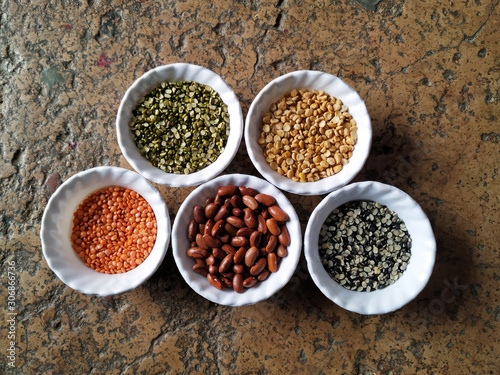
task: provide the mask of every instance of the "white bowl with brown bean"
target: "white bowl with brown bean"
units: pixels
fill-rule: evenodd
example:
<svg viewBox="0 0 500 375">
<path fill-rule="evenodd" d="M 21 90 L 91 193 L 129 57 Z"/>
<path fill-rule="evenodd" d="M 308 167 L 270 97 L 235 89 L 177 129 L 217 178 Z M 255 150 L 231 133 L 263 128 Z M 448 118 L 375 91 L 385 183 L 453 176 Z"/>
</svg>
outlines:
<svg viewBox="0 0 500 375">
<path fill-rule="evenodd" d="M 251 160 L 263 177 L 281 189 L 292 193 L 304 195 L 319 195 L 331 192 L 349 183 L 362 168 L 370 152 L 372 134 L 371 121 L 364 102 L 357 92 L 338 77 L 320 71 L 297 71 L 280 76 L 265 86 L 258 94 L 250 106 L 246 119 L 244 132 L 246 146 Z"/>
<path fill-rule="evenodd" d="M 154 68 L 140 77 L 127 89 L 118 109 L 116 123 L 117 139 L 121 150 L 126 159 L 137 172 L 153 182 L 169 186 L 182 187 L 199 185 L 217 176 L 227 167 L 234 157 L 239 147 L 243 133 L 243 118 L 240 103 L 233 91 L 218 74 L 206 68 L 197 65 L 184 63 L 175 63 Z"/>
<path fill-rule="evenodd" d="M 304 251 L 309 272 L 314 282 L 325 296 L 344 309 L 361 314 L 381 314 L 395 311 L 411 301 L 423 290 L 431 275 L 435 261 L 436 243 L 430 222 L 420 206 L 407 194 L 398 188 L 377 182 L 367 181 L 350 184 L 329 194 L 320 203 L 313 212 L 308 222 L 304 238 Z M 407 251 L 399 251 L 406 246 Z"/>
<path fill-rule="evenodd" d="M 148 181 L 137 173 L 123 168 L 102 166 L 77 173 L 66 180 L 50 198 L 43 215 L 40 234 L 43 254 L 49 266 L 61 281 L 73 289 L 85 294 L 104 296 L 119 294 L 137 287 L 147 280 L 160 266 L 167 251 L 171 232 L 170 220 L 167 206 L 157 189 Z M 128 189 L 128 194 L 137 200 L 136 192 L 145 200 L 152 210 L 156 227 L 161 229 L 152 231 L 156 236 L 152 247 L 146 248 L 145 259 L 141 256 L 139 261 L 135 262 L 139 257 L 131 251 L 138 252 L 137 247 L 132 248 L 129 244 L 133 242 L 132 236 L 145 233 L 140 229 L 141 214 L 136 215 L 133 204 L 126 204 L 120 199 L 112 199 L 113 203 L 117 203 L 116 209 L 110 208 L 113 213 L 100 211 L 100 207 L 109 207 L 109 199 L 99 199 L 103 202 L 96 202 L 96 207 L 91 207 L 88 216 L 99 220 L 89 232 L 96 242 L 86 247 L 87 255 L 94 258 L 102 256 L 101 267 L 109 267 L 121 273 L 109 274 L 85 264 L 84 258 L 74 247 L 75 212 L 82 209 L 82 202 L 91 195 L 107 187 L 119 187 Z M 120 228 L 122 216 L 127 216 L 130 220 L 130 228 Z M 116 254 L 124 257 L 118 260 L 109 259 L 106 266 L 102 266 L 107 257 L 112 258 Z M 116 237 L 120 238 L 123 245 L 115 246 Z M 112 223 L 107 223 L 103 219 L 107 214 Z M 134 259 L 134 264 L 131 268 L 125 265 Z M 103 235 L 95 234 L 103 229 Z M 104 249 L 97 245 L 105 243 Z M 103 250 L 109 251 L 106 255 Z"/>
<path fill-rule="evenodd" d="M 254 176 L 238 174 L 220 176 L 196 188 L 181 205 L 174 222 L 172 233 L 172 248 L 175 261 L 182 276 L 192 289 L 205 298 L 213 302 L 230 306 L 250 305 L 269 298 L 287 284 L 295 271 L 300 257 L 302 238 L 300 223 L 294 208 L 282 192 L 266 181 Z"/>
</svg>

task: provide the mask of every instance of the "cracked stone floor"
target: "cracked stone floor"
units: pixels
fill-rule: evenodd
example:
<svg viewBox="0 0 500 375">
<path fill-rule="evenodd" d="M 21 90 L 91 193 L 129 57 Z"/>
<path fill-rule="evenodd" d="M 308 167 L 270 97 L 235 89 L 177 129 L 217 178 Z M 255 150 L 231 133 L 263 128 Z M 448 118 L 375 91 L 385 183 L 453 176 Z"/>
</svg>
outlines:
<svg viewBox="0 0 500 375">
<path fill-rule="evenodd" d="M 498 0 L 450 1 L 383 0 L 372 11 L 351 0 L 226 0 L 205 1 L 99 0 L 0 0 L 0 195 L 0 311 L 0 373 L 19 374 L 477 374 L 499 373 L 499 257 L 500 47 L 500 9 Z M 265 302 L 239 308 L 220 306 L 203 299 L 188 287 L 175 266 L 171 252 L 151 279 L 133 291 L 107 298 L 84 295 L 64 285 L 49 268 L 41 252 L 40 223 L 47 201 L 62 182 L 79 171 L 103 164 L 131 169 L 119 150 L 114 127 L 118 105 L 128 86 L 148 69 L 175 62 L 197 63 L 216 72 L 232 87 L 240 101 L 244 116 L 257 93 L 271 80 L 287 72 L 304 69 L 321 70 L 341 77 L 364 98 L 372 121 L 374 134 L 370 158 L 355 181 L 374 180 L 394 185 L 411 195 L 428 215 L 437 239 L 437 260 L 428 286 L 415 300 L 393 313 L 363 317 L 334 305 L 315 286 L 302 259 L 293 278 L 284 289 Z M 8 266 L 15 263 L 15 361 L 8 359 L 12 327 L 8 307 Z M 181 203 L 193 188 L 171 188 L 156 185 L 167 203 L 173 221 Z M 305 228 L 309 215 L 323 197 L 288 194 Z M 233 162 L 224 173 L 242 172 L 259 175 L 251 166 L 243 142 Z"/>
</svg>

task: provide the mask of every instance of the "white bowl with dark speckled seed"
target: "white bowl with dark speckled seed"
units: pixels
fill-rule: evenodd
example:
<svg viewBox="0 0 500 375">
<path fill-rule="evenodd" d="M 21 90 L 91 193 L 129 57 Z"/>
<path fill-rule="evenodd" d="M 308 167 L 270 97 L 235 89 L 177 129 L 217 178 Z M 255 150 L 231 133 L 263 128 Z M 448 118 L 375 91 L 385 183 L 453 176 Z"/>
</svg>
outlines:
<svg viewBox="0 0 500 375">
<path fill-rule="evenodd" d="M 315 209 L 309 219 L 304 236 L 304 252 L 309 272 L 314 282 L 325 296 L 338 305 L 347 310 L 366 315 L 387 313 L 397 310 L 414 299 L 425 287 L 432 273 L 436 252 L 436 242 L 430 222 L 421 207 L 408 194 L 393 186 L 372 181 L 366 181 L 351 184 L 331 193 L 325 197 Z M 412 241 L 410 261 L 402 276 L 393 284 L 384 288 L 367 292 L 352 291 L 343 287 L 329 275 L 322 264 L 318 250 L 318 242 L 322 225 L 331 212 L 336 208 L 347 202 L 360 200 L 374 201 L 386 206 L 397 214 L 404 221 Z"/>
</svg>

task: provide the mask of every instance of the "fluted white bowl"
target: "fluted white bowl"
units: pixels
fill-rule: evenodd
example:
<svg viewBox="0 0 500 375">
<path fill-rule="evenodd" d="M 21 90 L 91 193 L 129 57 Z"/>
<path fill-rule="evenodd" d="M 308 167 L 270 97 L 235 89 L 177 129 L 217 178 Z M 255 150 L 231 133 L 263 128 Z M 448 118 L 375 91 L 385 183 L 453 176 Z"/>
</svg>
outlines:
<svg viewBox="0 0 500 375">
<path fill-rule="evenodd" d="M 371 121 L 365 103 L 355 90 L 336 76 L 324 72 L 304 70 L 289 73 L 275 79 L 266 85 L 258 94 L 253 101 L 246 117 L 244 133 L 246 146 L 249 156 L 255 167 L 264 178 L 282 190 L 301 195 L 320 195 L 328 193 L 346 185 L 359 173 L 369 155 L 372 137 Z M 271 104 L 277 101 L 294 89 L 304 89 L 322 91 L 341 100 L 349 108 L 349 112 L 357 122 L 358 132 L 358 139 L 348 164 L 337 174 L 314 182 L 296 182 L 274 171 L 266 161 L 261 146 L 257 143 L 261 132 L 263 115 L 268 112 Z"/>
<path fill-rule="evenodd" d="M 299 261 L 302 245 L 302 236 L 300 222 L 293 206 L 282 192 L 274 186 L 263 179 L 253 176 L 241 174 L 230 174 L 220 176 L 198 187 L 188 196 L 179 209 L 173 224 L 172 235 L 172 248 L 175 261 L 183 278 L 194 291 L 205 298 L 215 303 L 231 306 L 251 305 L 269 298 L 285 286 L 293 275 Z M 252 187 L 260 193 L 271 195 L 275 198 L 279 206 L 289 215 L 289 219 L 286 223 L 292 241 L 288 247 L 288 255 L 282 259 L 278 271 L 271 274 L 266 280 L 247 290 L 240 294 L 231 289 L 218 290 L 210 284 L 207 278 L 196 273 L 192 269 L 194 261 L 185 254 L 190 247 L 190 243 L 187 238 L 187 228 L 193 217 L 193 207 L 198 204 L 203 206 L 206 199 L 215 196 L 219 187 L 229 185 Z"/>
<path fill-rule="evenodd" d="M 136 80 L 127 90 L 120 104 L 117 115 L 116 124 L 117 137 L 120 148 L 125 158 L 136 171 L 148 179 L 159 184 L 176 187 L 196 186 L 217 176 L 227 167 L 234 157 L 239 147 L 243 133 L 243 118 L 240 104 L 232 89 L 223 81 L 221 77 L 209 69 L 196 65 L 184 63 L 177 63 L 160 66 L 149 71 Z M 149 92 L 163 82 L 187 81 L 193 81 L 210 86 L 218 93 L 223 101 L 228 107 L 230 123 L 230 130 L 225 149 L 215 162 L 199 171 L 189 174 L 179 174 L 167 173 L 151 164 L 139 151 L 134 141 L 133 135 L 130 129 L 130 123 L 133 117 L 132 112 L 136 107 L 139 101 Z"/>
<path fill-rule="evenodd" d="M 148 279 L 158 268 L 162 262 L 166 253 L 170 239 L 171 229 L 169 214 L 166 204 L 158 191 L 143 177 L 132 171 L 116 167 L 96 167 L 76 174 L 65 181 L 50 198 L 43 214 L 40 234 L 43 254 L 49 266 L 61 281 L 70 287 L 82 293 L 102 296 L 115 295 L 135 288 Z M 153 210 L 157 221 L 157 236 L 153 249 L 144 262 L 132 270 L 121 274 L 106 274 L 98 272 L 85 265 L 72 248 L 70 237 L 72 228 L 73 214 L 83 200 L 89 195 L 98 190 L 108 186 L 120 186 L 137 192 L 149 203 Z"/>
<path fill-rule="evenodd" d="M 366 315 L 387 313 L 398 309 L 414 299 L 424 288 L 431 276 L 435 260 L 436 244 L 431 225 L 427 217 L 419 205 L 408 194 L 393 186 L 371 181 L 366 181 L 348 185 L 327 195 L 314 210 L 308 222 L 304 238 L 304 251 L 308 269 L 312 279 L 325 296 L 344 309 Z M 386 206 L 397 214 L 404 221 L 412 241 L 410 261 L 402 276 L 393 284 L 382 289 L 365 292 L 359 292 L 346 289 L 333 279 L 329 275 L 321 262 L 318 250 L 318 243 L 321 226 L 332 211 L 347 202 L 361 200 L 374 201 Z"/>
</svg>

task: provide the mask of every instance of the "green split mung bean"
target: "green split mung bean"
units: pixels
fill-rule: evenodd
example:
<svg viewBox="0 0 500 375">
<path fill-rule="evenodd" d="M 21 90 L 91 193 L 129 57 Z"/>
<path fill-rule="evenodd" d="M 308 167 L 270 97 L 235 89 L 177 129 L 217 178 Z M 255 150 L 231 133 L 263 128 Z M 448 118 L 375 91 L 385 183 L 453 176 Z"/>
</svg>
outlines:
<svg viewBox="0 0 500 375">
<path fill-rule="evenodd" d="M 200 170 L 215 162 L 225 148 L 229 134 L 229 117 L 227 105 L 223 102 L 218 93 L 209 86 L 192 81 L 179 81 L 177 82 L 163 82 L 147 94 L 138 104 L 134 110 L 130 128 L 133 134 L 135 143 L 142 155 L 154 166 L 168 173 L 181 174 L 189 174 Z"/>
</svg>

